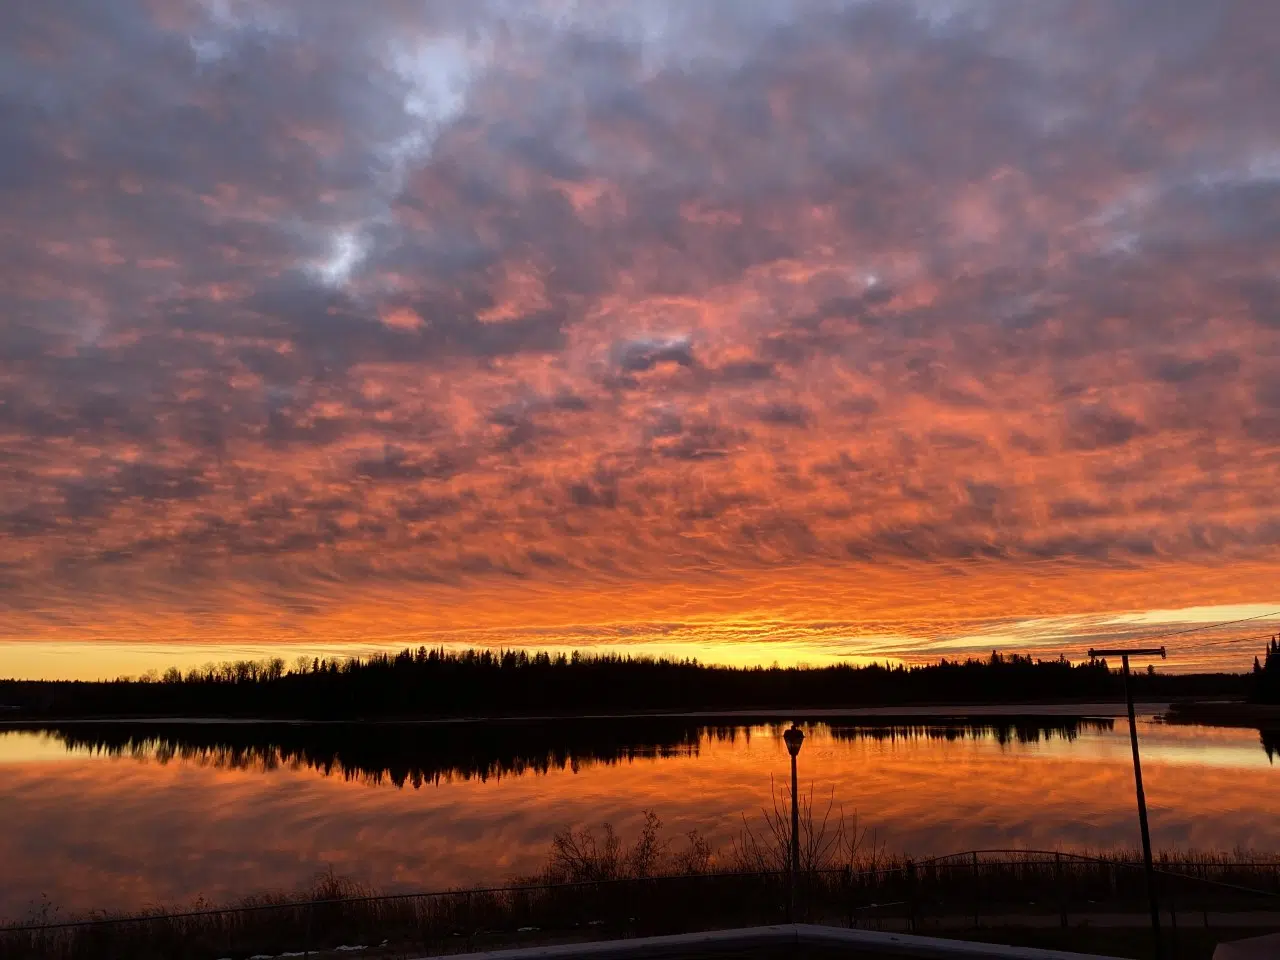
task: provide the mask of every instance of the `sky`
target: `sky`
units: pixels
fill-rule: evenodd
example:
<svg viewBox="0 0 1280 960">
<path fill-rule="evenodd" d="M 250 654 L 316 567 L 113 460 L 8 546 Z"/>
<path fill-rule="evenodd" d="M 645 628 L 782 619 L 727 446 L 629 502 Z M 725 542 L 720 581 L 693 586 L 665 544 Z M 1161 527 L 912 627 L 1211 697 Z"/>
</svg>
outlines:
<svg viewBox="0 0 1280 960">
<path fill-rule="evenodd" d="M 1170 669 L 1246 669 L 1280 606 L 1273 568 L 1280 531 L 1280 58 L 1280 5 L 1239 0 L 624 0 L 276 0 L 18 0 L 0 9 L 0 675 L 94 675 L 249 651 L 472 643 L 670 652 L 724 662 L 832 662 L 1020 649 L 1077 655 L 1096 637 L 1138 637 L 1253 616 L 1247 625 L 1171 638 Z"/>
</svg>

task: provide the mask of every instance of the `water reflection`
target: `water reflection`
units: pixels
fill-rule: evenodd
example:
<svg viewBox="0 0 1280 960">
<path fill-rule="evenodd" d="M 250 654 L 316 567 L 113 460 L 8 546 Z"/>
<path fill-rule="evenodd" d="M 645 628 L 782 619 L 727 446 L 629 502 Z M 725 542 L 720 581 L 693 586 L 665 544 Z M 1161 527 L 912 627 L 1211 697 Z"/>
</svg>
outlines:
<svg viewBox="0 0 1280 960">
<path fill-rule="evenodd" d="M 1057 738 L 1073 742 L 1083 732 L 1112 731 L 1115 721 L 1110 718 L 1059 718 L 1052 720 L 1021 717 L 1001 722 L 898 725 L 894 724 L 869 725 L 864 723 L 850 726 L 835 724 L 827 725 L 831 736 L 836 740 L 856 741 L 860 740 L 891 741 L 921 739 L 951 741 L 970 739 L 990 739 L 1003 746 L 1012 743 L 1027 745 Z"/>
<path fill-rule="evenodd" d="M 398 787 L 476 779 L 481 781 L 567 769 L 577 772 L 591 765 L 612 765 L 644 758 L 697 757 L 704 742 L 728 744 L 752 739 L 752 726 L 710 725 L 679 718 L 627 718 L 443 724 L 404 723 L 346 724 L 78 723 L 38 728 L 74 751 L 151 760 L 192 762 L 221 769 L 270 771 L 282 767 L 303 767 L 372 785 L 391 783 Z M 1074 741 L 1082 731 L 1112 730 L 1113 719 L 1065 718 L 1015 718 L 977 723 L 809 725 L 810 732 L 825 731 L 837 742 L 989 739 L 1000 744 L 1031 744 L 1055 738 Z M 756 727 L 773 738 L 780 735 L 782 724 Z"/>
<path fill-rule="evenodd" d="M 645 809 L 658 811 L 672 840 L 695 828 L 727 855 L 747 818 L 768 804 L 789 763 L 779 724 L 716 725 L 671 718 L 591 723 L 315 725 L 76 723 L 0 736 L 0 918 L 27 915 L 42 893 L 65 911 L 190 903 L 198 896 L 221 902 L 264 890 L 297 888 L 325 869 L 384 890 L 409 890 L 502 880 L 539 869 L 556 830 L 610 821 L 623 837 L 634 837 Z M 1054 718 L 899 724 L 811 724 L 801 757 L 801 781 L 821 795 L 831 793 L 891 850 L 923 856 L 979 847 L 1021 846 L 1083 850 L 1137 845 L 1132 768 L 1125 722 Z M 1143 721 L 1144 771 L 1156 847 L 1280 850 L 1280 810 L 1262 800 L 1277 791 L 1276 738 L 1248 730 L 1169 726 Z"/>
</svg>

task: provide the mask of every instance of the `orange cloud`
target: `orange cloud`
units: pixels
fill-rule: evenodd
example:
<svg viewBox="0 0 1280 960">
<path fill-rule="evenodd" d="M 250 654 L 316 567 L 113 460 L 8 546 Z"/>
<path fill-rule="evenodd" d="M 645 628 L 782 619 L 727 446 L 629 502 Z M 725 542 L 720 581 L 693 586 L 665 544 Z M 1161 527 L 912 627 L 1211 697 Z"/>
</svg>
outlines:
<svg viewBox="0 0 1280 960">
<path fill-rule="evenodd" d="M 1048 5 L 999 17 L 921 18 L 903 5 L 809 0 L 777 19 L 748 6 L 699 12 L 652 0 L 617 20 L 530 10 L 506 20 L 483 4 L 453 20 L 391 12 L 354 20 L 341 4 L 199 9 L 24 12 L 13 31 L 19 87 L 2 167 L 0 367 L 0 599 L 10 637 L 173 639 L 516 637 L 573 644 L 674 630 L 709 654 L 741 659 L 740 642 L 766 660 L 801 635 L 809 655 L 943 650 L 1005 636 L 1007 620 L 1268 602 L 1280 514 L 1275 491 L 1280 435 L 1280 259 L 1273 79 L 1245 66 L 1265 61 L 1270 11 L 1252 11 L 1227 27 Z M 1189 664 L 1247 667 L 1245 651 L 1199 638 Z"/>
</svg>

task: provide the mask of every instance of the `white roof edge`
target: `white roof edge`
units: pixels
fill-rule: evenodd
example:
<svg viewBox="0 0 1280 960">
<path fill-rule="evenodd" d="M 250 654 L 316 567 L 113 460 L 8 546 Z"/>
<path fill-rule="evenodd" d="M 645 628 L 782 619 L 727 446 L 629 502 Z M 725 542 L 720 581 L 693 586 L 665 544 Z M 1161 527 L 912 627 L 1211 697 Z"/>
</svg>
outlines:
<svg viewBox="0 0 1280 960">
<path fill-rule="evenodd" d="M 449 956 L 448 960 L 601 960 L 627 960 L 631 958 L 675 956 L 686 952 L 722 948 L 746 948 L 786 942 L 820 944 L 825 946 L 870 949 L 878 953 L 941 960 L 1090 960 L 1114 960 L 1118 958 L 1042 949 L 806 924 L 793 924 L 731 929 L 652 937 L 582 942 L 507 949 Z M 438 960 L 424 957 L 420 960 Z"/>
</svg>

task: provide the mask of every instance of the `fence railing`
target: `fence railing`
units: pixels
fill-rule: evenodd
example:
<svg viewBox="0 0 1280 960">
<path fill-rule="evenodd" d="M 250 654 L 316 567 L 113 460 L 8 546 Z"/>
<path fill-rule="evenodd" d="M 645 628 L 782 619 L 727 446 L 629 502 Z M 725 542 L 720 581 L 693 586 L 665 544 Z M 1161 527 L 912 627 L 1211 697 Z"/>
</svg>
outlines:
<svg viewBox="0 0 1280 960">
<path fill-rule="evenodd" d="M 0 959 L 79 960 L 102 957 L 167 958 L 199 960 L 290 952 L 304 956 L 342 946 L 363 946 L 378 956 L 416 956 L 524 945 L 567 936 L 602 939 L 782 922 L 787 918 L 788 877 L 779 871 L 607 879 L 310 900 L 283 899 L 230 908 L 106 917 L 0 927 Z M 1134 927 L 1147 923 L 1145 882 L 1140 861 L 1037 850 L 978 850 L 925 859 L 806 871 L 798 879 L 798 920 L 853 927 L 921 932 L 1030 924 L 1046 926 L 1132 919 Z M 1156 863 L 1160 900 L 1169 928 L 1196 926 L 1224 928 L 1267 923 L 1280 930 L 1280 862 L 1163 860 Z"/>
<path fill-rule="evenodd" d="M 1056 914 L 1059 926 L 1103 920 L 1116 924 L 1127 912 L 1134 925 L 1148 924 L 1145 878 L 1141 861 L 1040 850 L 987 849 L 929 858 L 907 865 L 908 889 L 901 903 L 907 928 L 914 931 L 931 922 L 946 925 L 962 921 L 967 898 L 969 926 L 1013 924 Z M 1157 893 L 1164 922 L 1172 929 L 1194 923 L 1206 928 L 1264 923 L 1280 928 L 1280 861 L 1179 860 L 1161 857 L 1155 864 Z M 863 922 L 871 922 L 880 914 L 896 920 L 893 910 L 862 910 Z"/>
</svg>

